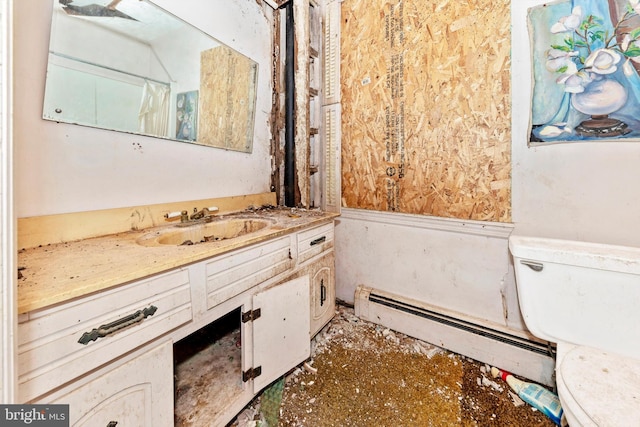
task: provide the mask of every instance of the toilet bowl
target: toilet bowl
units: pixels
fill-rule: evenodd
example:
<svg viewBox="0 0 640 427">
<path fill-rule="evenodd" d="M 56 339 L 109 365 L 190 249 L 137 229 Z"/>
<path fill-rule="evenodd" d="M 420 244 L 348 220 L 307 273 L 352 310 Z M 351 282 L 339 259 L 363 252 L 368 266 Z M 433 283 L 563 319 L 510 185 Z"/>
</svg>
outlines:
<svg viewBox="0 0 640 427">
<path fill-rule="evenodd" d="M 572 241 L 513 235 L 509 238 L 509 247 L 513 256 L 519 302 L 523 318 L 530 332 L 540 338 L 556 344 L 556 383 L 566 420 L 571 427 L 590 426 L 640 426 L 640 248 L 627 247 Z"/>
</svg>

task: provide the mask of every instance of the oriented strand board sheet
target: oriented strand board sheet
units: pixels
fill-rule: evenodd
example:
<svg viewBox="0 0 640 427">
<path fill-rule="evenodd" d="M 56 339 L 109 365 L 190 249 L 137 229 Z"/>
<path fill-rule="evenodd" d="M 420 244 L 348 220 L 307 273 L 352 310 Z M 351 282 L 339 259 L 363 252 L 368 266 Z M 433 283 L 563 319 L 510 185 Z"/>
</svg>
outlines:
<svg viewBox="0 0 640 427">
<path fill-rule="evenodd" d="M 342 95 L 342 183 L 343 205 L 347 207 L 421 214 L 467 219 L 508 222 L 511 216 L 510 202 L 510 140 L 510 0 L 438 1 L 420 0 L 345 0 L 342 4 L 341 67 Z"/>
<path fill-rule="evenodd" d="M 220 46 L 201 52 L 201 70 L 197 143 L 206 145 L 225 148 L 230 150 L 251 152 L 253 135 L 257 66 L 255 62 L 225 46 Z"/>
</svg>

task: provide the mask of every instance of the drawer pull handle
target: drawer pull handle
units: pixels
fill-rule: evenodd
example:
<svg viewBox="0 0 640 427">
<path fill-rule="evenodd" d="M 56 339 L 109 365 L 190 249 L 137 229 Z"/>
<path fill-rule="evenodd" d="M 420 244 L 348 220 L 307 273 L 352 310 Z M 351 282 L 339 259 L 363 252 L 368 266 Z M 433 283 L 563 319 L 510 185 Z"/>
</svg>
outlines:
<svg viewBox="0 0 640 427">
<path fill-rule="evenodd" d="M 110 421 L 107 425 L 107 427 L 116 427 L 118 423 L 117 421 Z"/>
<path fill-rule="evenodd" d="M 321 279 L 320 286 L 320 304 L 321 308 L 323 306 L 325 301 L 326 301 L 326 288 L 324 284 L 324 281 L 325 280 Z"/>
<path fill-rule="evenodd" d="M 318 244 L 322 243 L 326 240 L 326 236 L 321 236 L 323 237 L 320 237 L 311 241 L 310 244 L 310 246 L 318 245 Z"/>
<path fill-rule="evenodd" d="M 78 342 L 85 345 L 102 337 L 104 337 L 126 327 L 142 321 L 146 318 L 153 315 L 157 311 L 157 307 L 152 305 L 147 308 L 138 311 L 108 324 L 102 325 L 100 327 L 96 328 L 89 332 L 85 332 L 80 338 Z"/>
</svg>

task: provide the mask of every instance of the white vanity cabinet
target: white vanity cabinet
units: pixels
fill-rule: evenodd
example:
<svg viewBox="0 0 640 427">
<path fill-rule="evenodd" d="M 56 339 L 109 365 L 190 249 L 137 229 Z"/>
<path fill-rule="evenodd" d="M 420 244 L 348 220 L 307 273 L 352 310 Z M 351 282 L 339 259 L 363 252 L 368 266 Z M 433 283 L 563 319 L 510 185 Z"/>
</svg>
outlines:
<svg viewBox="0 0 640 427">
<path fill-rule="evenodd" d="M 334 316 L 335 302 L 333 227 L 332 221 L 315 226 L 307 226 L 175 268 L 169 271 L 23 314 L 18 323 L 18 390 L 20 403 L 69 403 L 71 426 L 152 426 L 191 425 L 224 426 L 265 387 L 310 356 L 310 339 Z"/>
</svg>

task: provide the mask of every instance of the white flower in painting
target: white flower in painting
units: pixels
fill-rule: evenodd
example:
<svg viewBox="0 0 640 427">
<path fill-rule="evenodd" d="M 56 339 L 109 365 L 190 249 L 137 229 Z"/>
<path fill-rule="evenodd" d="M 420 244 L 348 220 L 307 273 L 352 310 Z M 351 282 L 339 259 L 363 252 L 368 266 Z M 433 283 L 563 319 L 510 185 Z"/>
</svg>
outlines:
<svg viewBox="0 0 640 427">
<path fill-rule="evenodd" d="M 579 51 L 573 51 L 569 52 L 557 49 L 551 49 L 547 51 L 547 58 L 546 65 L 547 69 L 554 72 L 558 72 L 565 67 L 570 67 L 572 64 L 575 69 L 575 65 L 571 58 L 579 55 Z"/>
<path fill-rule="evenodd" d="M 589 55 L 585 61 L 584 68 L 593 73 L 604 75 L 605 74 L 611 74 L 617 71 L 617 65 L 621 59 L 621 55 L 617 52 L 613 50 L 604 48 L 596 50 Z"/>
<path fill-rule="evenodd" d="M 584 89 L 592 80 L 591 76 L 587 73 L 582 71 L 576 71 L 574 72 L 568 72 L 559 77 L 556 81 L 556 83 L 564 85 L 564 91 L 570 93 L 580 93 L 584 92 Z"/>
<path fill-rule="evenodd" d="M 571 128 L 567 126 L 563 123 L 556 123 L 558 124 L 544 126 L 541 130 L 539 134 L 545 137 L 555 137 L 559 136 L 564 133 L 571 133 Z"/>
<path fill-rule="evenodd" d="M 640 0 L 629 0 L 629 4 L 634 11 L 635 13 L 640 14 Z"/>
<path fill-rule="evenodd" d="M 559 21 L 552 26 L 550 30 L 553 34 L 561 33 L 566 32 L 570 32 L 574 31 L 579 28 L 582 21 L 582 16 L 583 14 L 581 6 L 575 6 L 572 11 L 572 15 L 565 16 L 559 19 Z"/>
</svg>

